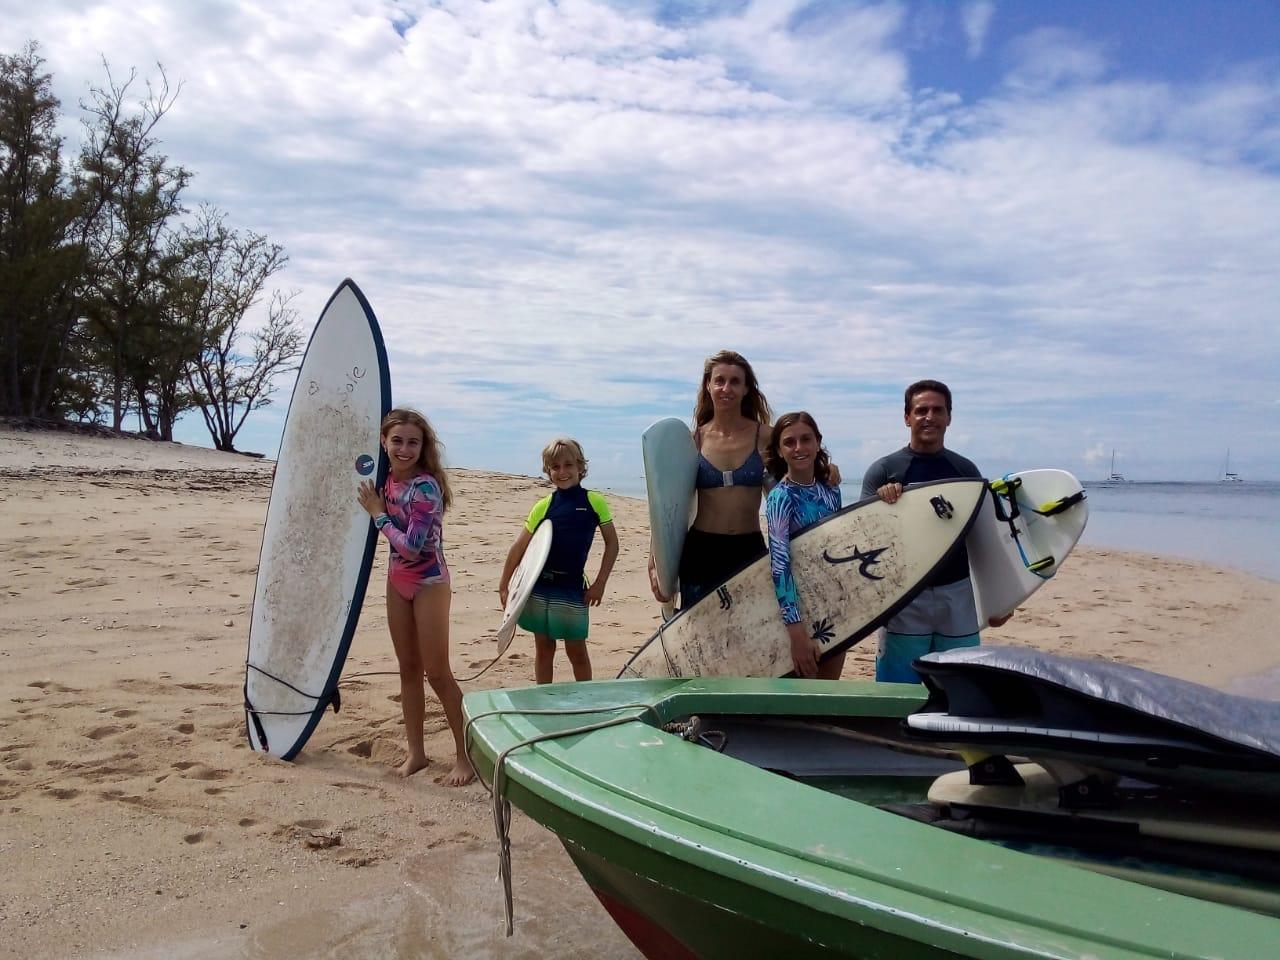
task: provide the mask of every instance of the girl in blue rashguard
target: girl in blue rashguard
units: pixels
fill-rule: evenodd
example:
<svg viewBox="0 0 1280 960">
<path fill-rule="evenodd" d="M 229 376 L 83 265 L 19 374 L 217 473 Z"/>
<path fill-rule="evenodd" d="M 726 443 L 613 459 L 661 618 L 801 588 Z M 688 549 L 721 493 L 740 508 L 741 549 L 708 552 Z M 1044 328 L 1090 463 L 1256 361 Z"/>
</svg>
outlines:
<svg viewBox="0 0 1280 960">
<path fill-rule="evenodd" d="M 765 506 L 772 576 L 782 618 L 790 634 L 792 656 L 797 675 L 811 678 L 838 679 L 843 667 L 843 651 L 818 662 L 819 648 L 803 621 L 791 567 L 790 540 L 795 533 L 841 508 L 841 494 L 838 485 L 831 485 L 829 453 L 821 446 L 822 436 L 811 414 L 801 411 L 780 416 L 774 426 L 765 457 L 766 467 L 779 483 L 768 493 Z"/>
</svg>

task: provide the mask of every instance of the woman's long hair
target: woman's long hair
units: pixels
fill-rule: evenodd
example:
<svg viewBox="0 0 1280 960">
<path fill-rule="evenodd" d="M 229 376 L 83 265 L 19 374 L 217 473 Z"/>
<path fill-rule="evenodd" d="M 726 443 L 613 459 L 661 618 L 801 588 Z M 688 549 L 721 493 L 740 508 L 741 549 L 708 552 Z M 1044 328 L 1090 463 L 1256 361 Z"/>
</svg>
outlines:
<svg viewBox="0 0 1280 960">
<path fill-rule="evenodd" d="M 410 408 L 394 408 L 383 418 L 380 428 L 380 436 L 384 439 L 389 431 L 396 426 L 409 425 L 417 427 L 423 433 L 423 442 L 419 458 L 415 465 L 420 473 L 427 473 L 432 476 L 440 488 L 443 504 L 446 509 L 452 505 L 452 495 L 442 457 L 443 445 L 427 420 L 421 413 Z"/>
<path fill-rule="evenodd" d="M 822 445 L 822 435 L 813 417 L 806 411 L 798 411 L 784 414 L 778 418 L 770 435 L 764 458 L 766 467 L 775 480 L 781 480 L 787 474 L 787 465 L 780 452 L 781 437 L 784 430 L 798 423 L 805 423 L 812 429 L 819 446 L 818 452 L 814 459 L 814 472 L 816 481 L 827 486 L 830 474 L 830 459 L 828 451 Z"/>
<path fill-rule="evenodd" d="M 723 350 L 706 359 L 694 411 L 694 426 L 700 426 L 712 421 L 714 410 L 707 388 L 715 365 L 735 365 L 743 371 L 746 389 L 741 405 L 742 415 L 767 426 L 772 416 L 768 402 L 760 390 L 753 370 L 749 362 L 739 353 L 729 350 Z"/>
</svg>

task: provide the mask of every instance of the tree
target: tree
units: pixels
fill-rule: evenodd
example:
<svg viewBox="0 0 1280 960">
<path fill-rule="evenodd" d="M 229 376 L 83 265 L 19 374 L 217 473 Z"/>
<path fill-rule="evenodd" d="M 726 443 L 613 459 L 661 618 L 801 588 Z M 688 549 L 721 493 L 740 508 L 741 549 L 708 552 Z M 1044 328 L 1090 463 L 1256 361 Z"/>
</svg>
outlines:
<svg viewBox="0 0 1280 960">
<path fill-rule="evenodd" d="M 289 305 L 297 293 L 273 292 L 263 327 L 251 332 L 244 330 L 245 319 L 265 288 L 268 280 L 288 262 L 282 248 L 258 234 L 231 230 L 222 211 L 203 206 L 187 237 L 188 291 L 199 291 L 189 303 L 188 325 L 199 334 L 201 346 L 197 357 L 186 366 L 187 381 L 194 404 L 199 406 L 216 449 L 234 451 L 234 439 L 249 413 L 270 403 L 274 376 L 297 368 L 293 364 L 304 348 L 295 310 Z M 246 336 L 252 345 L 246 353 L 240 346 Z"/>
<path fill-rule="evenodd" d="M 31 42 L 16 56 L 0 56 L 0 411 L 17 416 L 47 416 L 67 378 L 62 364 L 76 317 L 68 307 L 83 271 L 83 250 L 71 236 L 82 211 L 77 198 L 71 193 L 61 158 L 62 139 L 56 135 L 60 104 L 52 93 L 51 76 L 43 72 L 37 44 Z"/>
<path fill-rule="evenodd" d="M 100 363 L 109 384 L 113 428 L 119 430 L 131 401 L 136 397 L 141 415 L 151 418 L 146 398 L 155 378 L 153 349 L 162 312 L 161 303 L 174 263 L 166 257 L 165 238 L 170 222 L 183 212 L 179 196 L 190 181 L 190 173 L 181 166 L 169 166 L 168 158 L 159 153 L 154 128 L 176 99 L 161 68 L 159 88 L 147 84 L 147 94 L 131 113 L 126 107 L 126 97 L 136 75 L 117 85 L 107 67 L 108 85 L 93 89 L 87 106 L 87 138 L 81 157 L 79 181 L 86 208 L 95 213 L 85 232 L 90 264 L 83 309 L 100 350 Z"/>
</svg>

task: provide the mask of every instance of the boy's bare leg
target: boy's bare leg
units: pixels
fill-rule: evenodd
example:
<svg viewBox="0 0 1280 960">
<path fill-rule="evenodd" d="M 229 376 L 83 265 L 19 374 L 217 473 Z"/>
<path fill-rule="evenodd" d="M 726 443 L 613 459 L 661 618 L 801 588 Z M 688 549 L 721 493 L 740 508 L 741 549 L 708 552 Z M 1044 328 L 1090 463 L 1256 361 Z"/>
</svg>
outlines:
<svg viewBox="0 0 1280 960">
<path fill-rule="evenodd" d="M 535 633 L 535 683 L 540 684 L 548 684 L 553 682 L 553 667 L 556 648 L 556 641 L 548 635 Z"/>
<path fill-rule="evenodd" d="M 570 641 L 566 640 L 564 644 L 566 655 L 571 665 L 575 681 L 587 681 L 592 679 L 592 670 L 586 641 Z"/>
</svg>

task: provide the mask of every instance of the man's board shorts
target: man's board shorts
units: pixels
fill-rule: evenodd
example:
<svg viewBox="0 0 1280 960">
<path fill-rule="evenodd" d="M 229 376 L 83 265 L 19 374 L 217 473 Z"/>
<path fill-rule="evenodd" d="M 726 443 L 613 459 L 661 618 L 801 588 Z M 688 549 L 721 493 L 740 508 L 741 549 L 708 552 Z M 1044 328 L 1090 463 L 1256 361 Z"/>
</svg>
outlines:
<svg viewBox="0 0 1280 960">
<path fill-rule="evenodd" d="M 539 582 L 535 586 L 517 622 L 519 627 L 532 633 L 547 636 L 554 640 L 585 641 L 589 630 L 589 618 L 584 588 L 567 587 Z"/>
<path fill-rule="evenodd" d="M 908 606 L 889 621 L 882 639 L 876 662 L 876 680 L 886 682 L 920 683 L 920 678 L 912 665 L 915 659 L 927 653 L 980 645 L 978 620 L 971 580 L 966 579 L 925 589 Z"/>
</svg>

